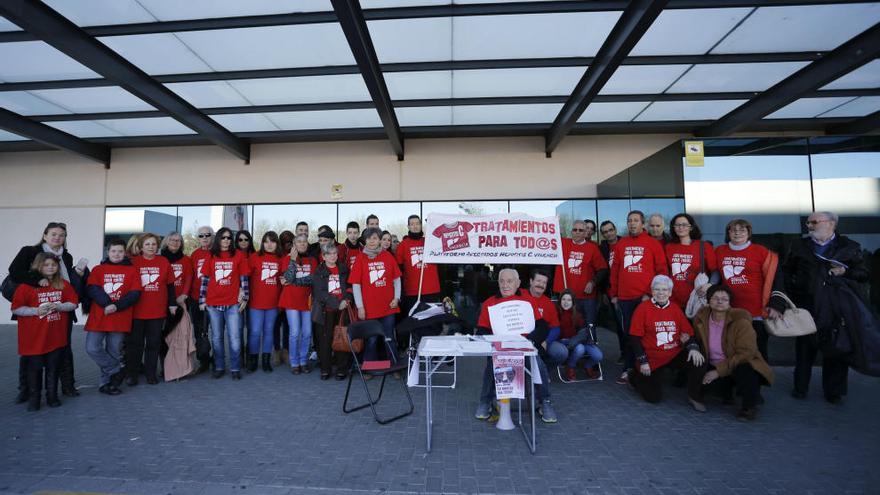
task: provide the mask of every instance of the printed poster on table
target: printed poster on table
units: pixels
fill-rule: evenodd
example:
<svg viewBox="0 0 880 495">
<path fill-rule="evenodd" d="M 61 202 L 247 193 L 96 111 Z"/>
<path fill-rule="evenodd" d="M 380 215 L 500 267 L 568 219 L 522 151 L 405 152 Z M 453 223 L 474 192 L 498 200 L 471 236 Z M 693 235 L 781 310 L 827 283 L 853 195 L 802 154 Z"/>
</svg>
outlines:
<svg viewBox="0 0 880 495">
<path fill-rule="evenodd" d="M 525 399 L 524 356 L 522 352 L 497 352 L 493 354 L 493 367 L 496 391 L 496 397 L 499 399 Z"/>
<path fill-rule="evenodd" d="M 562 265 L 562 249 L 558 216 L 539 218 L 520 213 L 512 213 L 476 216 L 472 215 L 455 215 L 432 213 L 427 216 L 427 226 L 425 230 L 425 242 L 424 261 L 430 263 L 485 263 Z"/>
</svg>

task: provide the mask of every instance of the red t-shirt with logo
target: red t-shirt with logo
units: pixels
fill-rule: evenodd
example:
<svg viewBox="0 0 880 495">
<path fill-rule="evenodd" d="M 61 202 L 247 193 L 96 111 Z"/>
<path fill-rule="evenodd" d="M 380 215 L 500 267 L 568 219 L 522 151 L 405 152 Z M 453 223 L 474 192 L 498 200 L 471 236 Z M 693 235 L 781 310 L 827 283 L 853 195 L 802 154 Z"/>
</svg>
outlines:
<svg viewBox="0 0 880 495">
<path fill-rule="evenodd" d="M 731 288 L 733 295 L 731 307 L 745 309 L 754 317 L 759 317 L 763 314 L 764 308 L 762 302 L 764 279 L 762 267 L 765 260 L 769 254 L 769 249 L 755 243 L 742 250 L 737 251 L 730 248 L 726 243 L 716 248 L 716 256 L 718 267 L 724 284 Z"/>
<path fill-rule="evenodd" d="M 237 304 L 240 290 L 240 277 L 249 275 L 250 269 L 247 258 L 244 252 L 236 250 L 233 256 L 227 251 L 221 252 L 219 257 L 211 256 L 204 261 L 200 274 L 208 277 L 206 304 L 210 306 L 228 306 Z"/>
<path fill-rule="evenodd" d="M 190 292 L 190 298 L 197 302 L 199 300 L 201 269 L 205 260 L 211 257 L 211 250 L 199 248 L 194 251 L 191 255 L 191 261 L 193 269 L 193 280 Z"/>
<path fill-rule="evenodd" d="M 311 285 L 303 286 L 298 286 L 290 284 L 283 287 L 280 298 L 279 305 L 280 308 L 302 311 L 310 311 L 311 307 L 310 300 L 312 289 Z M 317 261 L 311 257 L 304 256 L 299 258 L 296 274 L 296 278 L 300 278 L 313 276 L 317 267 Z M 291 260 L 290 254 L 283 258 L 281 265 L 281 273 L 286 272 Z"/>
<path fill-rule="evenodd" d="M 667 243 L 665 249 L 671 277 L 674 283 L 671 299 L 674 303 L 683 308 L 687 305 L 690 295 L 694 288 L 694 281 L 700 270 L 700 242 L 703 242 L 703 265 L 704 273 L 709 274 L 717 269 L 714 247 L 707 241 L 695 241 L 688 245 L 684 245 L 680 243 Z"/>
<path fill-rule="evenodd" d="M 336 297 L 341 300 L 343 298 L 343 294 L 341 290 L 341 284 L 338 265 L 333 267 L 326 267 L 329 273 L 328 282 L 328 294 L 332 295 Z"/>
<path fill-rule="evenodd" d="M 262 310 L 277 309 L 282 287 L 280 283 L 281 272 L 281 257 L 270 253 L 260 254 L 256 252 L 251 254 L 249 259 L 250 275 L 249 285 L 250 291 L 250 308 Z"/>
<path fill-rule="evenodd" d="M 164 318 L 167 312 L 168 304 L 168 297 L 167 284 L 173 283 L 174 277 L 170 264 L 164 256 L 157 256 L 149 260 L 140 255 L 132 259 L 133 265 L 138 269 L 143 289 L 140 297 L 134 307 L 133 318 L 138 319 L 151 319 Z"/>
<path fill-rule="evenodd" d="M 175 298 L 179 297 L 184 294 L 190 295 L 192 290 L 192 282 L 195 275 L 191 258 L 185 255 L 173 262 L 169 261 L 172 275 L 174 278 Z"/>
<path fill-rule="evenodd" d="M 665 253 L 659 242 L 651 237 L 647 232 L 643 231 L 640 235 L 635 237 L 629 236 L 621 237 L 614 247 L 614 256 L 611 268 L 611 282 L 609 295 L 624 300 L 636 299 L 651 293 L 650 285 L 653 277 L 659 274 L 668 275 Z"/>
<path fill-rule="evenodd" d="M 339 260 L 345 260 L 348 264 L 349 269 L 351 269 L 358 256 L 362 251 L 360 246 L 356 247 L 350 247 L 346 242 L 342 246 L 344 247 L 345 251 L 340 250 L 340 256 Z"/>
<path fill-rule="evenodd" d="M 401 277 L 401 273 L 396 261 L 392 255 L 386 251 L 382 251 L 374 258 L 370 260 L 364 252 L 359 254 L 351 270 L 349 277 L 349 284 L 360 284 L 362 298 L 367 319 L 374 319 L 393 314 L 399 313 L 399 308 L 390 308 L 389 304 L 394 298 L 394 280 Z"/>
<path fill-rule="evenodd" d="M 652 371 L 670 362 L 680 351 L 682 346 L 680 338 L 682 333 L 694 336 L 694 331 L 680 307 L 670 302 L 662 309 L 655 305 L 652 300 L 646 300 L 637 307 L 633 315 L 630 327 L 630 335 L 640 337 L 645 352 Z"/>
<path fill-rule="evenodd" d="M 489 314 L 489 308 L 498 304 L 510 301 L 523 301 L 527 302 L 532 306 L 535 320 L 537 321 L 543 318 L 538 308 L 535 303 L 535 299 L 530 296 L 524 296 L 521 293 L 506 297 L 491 296 L 483 302 L 477 324 L 476 326 L 491 329 L 491 322 Z M 553 312 L 555 313 L 555 308 Z"/>
<path fill-rule="evenodd" d="M 109 297 L 112 302 L 116 302 L 125 295 L 132 291 L 142 291 L 141 279 L 138 269 L 132 265 L 103 263 L 93 269 L 88 279 L 88 285 L 94 285 L 100 287 Z M 133 306 L 108 315 L 104 313 L 104 308 L 95 302 L 92 302 L 88 318 L 85 327 L 86 331 L 115 332 L 130 333 L 133 315 Z"/>
<path fill-rule="evenodd" d="M 45 354 L 67 345 L 67 326 L 69 313 L 55 311 L 42 316 L 17 316 L 18 330 L 18 353 L 22 356 L 33 356 Z M 44 287 L 35 287 L 25 284 L 20 284 L 14 294 L 11 308 L 13 311 L 21 307 L 37 308 L 44 303 L 71 303 L 78 304 L 78 298 L 74 289 L 68 282 L 62 280 L 63 284 L 62 290 L 50 286 Z"/>
<path fill-rule="evenodd" d="M 397 263 L 402 266 L 403 282 L 403 294 L 407 296 L 417 296 L 419 292 L 419 285 L 425 241 L 424 237 L 418 240 L 411 239 L 409 236 L 405 236 L 398 246 L 396 254 Z M 440 292 L 440 286 L 437 266 L 433 264 L 425 264 L 422 286 L 422 294 L 435 294 Z"/>
<path fill-rule="evenodd" d="M 527 300 L 529 300 L 536 309 L 540 317 L 537 319 L 544 319 L 547 324 L 550 328 L 559 327 L 560 324 L 557 311 L 551 300 L 545 295 L 536 298 L 532 296 L 528 289 L 519 289 L 520 296 Z"/>
<path fill-rule="evenodd" d="M 452 251 L 469 247 L 469 242 L 468 233 L 474 229 L 472 224 L 465 222 L 456 222 L 450 225 L 442 224 L 433 230 L 433 236 L 440 238 L 441 246 L 443 252 Z"/>
<path fill-rule="evenodd" d="M 565 264 L 565 280 L 563 280 L 562 266 L 556 265 L 553 289 L 557 294 L 565 289 L 565 281 L 577 299 L 596 299 L 599 289 L 595 287 L 589 295 L 584 293 L 585 286 L 594 278 L 596 271 L 609 268 L 597 245 L 589 240 L 577 245 L 569 238 L 562 238 L 563 259 Z"/>
</svg>

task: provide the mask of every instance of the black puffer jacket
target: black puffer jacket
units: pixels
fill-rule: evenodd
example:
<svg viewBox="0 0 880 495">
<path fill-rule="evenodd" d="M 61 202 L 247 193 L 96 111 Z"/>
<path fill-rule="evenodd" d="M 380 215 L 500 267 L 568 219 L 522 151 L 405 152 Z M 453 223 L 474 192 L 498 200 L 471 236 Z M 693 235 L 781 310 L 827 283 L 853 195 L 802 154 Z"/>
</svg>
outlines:
<svg viewBox="0 0 880 495">
<path fill-rule="evenodd" d="M 319 325 L 325 324 L 325 314 L 326 310 L 338 310 L 340 299 L 334 295 L 330 294 L 328 288 L 330 272 L 326 264 L 322 262 L 315 271 L 312 277 L 312 308 L 311 313 L 312 321 Z M 339 271 L 340 290 L 341 290 L 344 298 L 349 298 L 349 304 L 351 304 L 348 291 L 350 287 L 348 282 L 349 270 L 345 262 L 336 264 Z"/>
<path fill-rule="evenodd" d="M 780 269 L 784 284 L 784 291 L 798 307 L 805 308 L 813 314 L 817 304 L 816 296 L 822 292 L 820 288 L 828 276 L 832 263 L 821 259 L 815 253 L 813 240 L 808 236 L 793 244 L 784 262 L 780 265 Z M 869 276 L 861 247 L 858 243 L 844 236 L 837 234 L 822 257 L 842 263 L 848 267 L 842 277 L 853 286 L 867 282 Z"/>
</svg>

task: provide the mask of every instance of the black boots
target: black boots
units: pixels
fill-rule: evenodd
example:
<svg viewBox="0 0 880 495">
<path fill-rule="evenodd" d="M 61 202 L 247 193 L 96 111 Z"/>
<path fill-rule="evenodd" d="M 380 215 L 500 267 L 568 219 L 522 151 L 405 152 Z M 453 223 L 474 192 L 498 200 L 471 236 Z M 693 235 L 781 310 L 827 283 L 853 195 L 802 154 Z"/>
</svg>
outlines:
<svg viewBox="0 0 880 495">
<path fill-rule="evenodd" d="M 28 404 L 27 409 L 29 412 L 38 411 L 40 408 L 43 376 L 42 369 L 32 370 L 27 371 L 27 383 L 30 394 L 28 400 Z"/>
<path fill-rule="evenodd" d="M 68 397 L 75 397 L 80 395 L 75 386 L 75 379 L 73 357 L 71 348 L 69 346 L 62 348 L 60 360 L 57 366 L 57 377 L 60 378 L 62 394 Z"/>
<path fill-rule="evenodd" d="M 258 354 L 247 354 L 247 372 L 252 373 L 256 371 L 258 366 Z"/>
<path fill-rule="evenodd" d="M 266 353 L 262 354 L 262 369 L 263 371 L 268 373 L 273 371 L 273 369 L 271 365 L 271 354 L 269 353 Z"/>
<path fill-rule="evenodd" d="M 45 380 L 46 384 L 46 402 L 49 407 L 57 407 L 61 405 L 61 402 L 58 397 L 58 379 L 55 368 L 47 367 L 46 370 Z"/>
</svg>

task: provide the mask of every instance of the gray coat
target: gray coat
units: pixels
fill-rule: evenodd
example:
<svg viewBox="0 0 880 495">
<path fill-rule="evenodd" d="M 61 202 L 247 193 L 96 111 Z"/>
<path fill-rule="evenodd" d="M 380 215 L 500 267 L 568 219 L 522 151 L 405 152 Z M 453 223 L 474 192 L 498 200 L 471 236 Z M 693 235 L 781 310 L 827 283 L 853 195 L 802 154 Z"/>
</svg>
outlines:
<svg viewBox="0 0 880 495">
<path fill-rule="evenodd" d="M 312 277 L 313 290 L 312 293 L 312 308 L 311 312 L 312 320 L 315 324 L 324 325 L 325 321 L 325 312 L 328 310 L 338 310 L 340 299 L 329 293 L 328 287 L 330 272 L 323 261 L 318 267 Z M 340 288 L 344 296 L 350 303 L 348 278 L 349 272 L 348 266 L 344 263 L 336 263 L 339 270 Z"/>
</svg>

